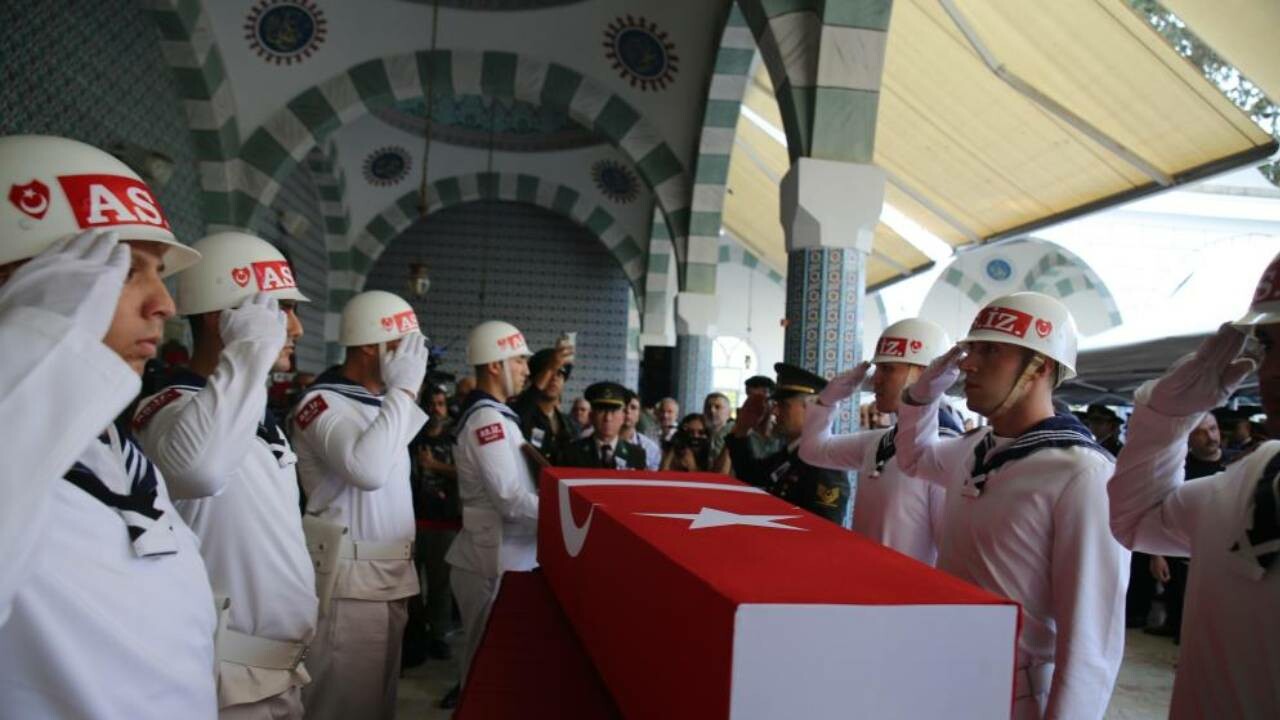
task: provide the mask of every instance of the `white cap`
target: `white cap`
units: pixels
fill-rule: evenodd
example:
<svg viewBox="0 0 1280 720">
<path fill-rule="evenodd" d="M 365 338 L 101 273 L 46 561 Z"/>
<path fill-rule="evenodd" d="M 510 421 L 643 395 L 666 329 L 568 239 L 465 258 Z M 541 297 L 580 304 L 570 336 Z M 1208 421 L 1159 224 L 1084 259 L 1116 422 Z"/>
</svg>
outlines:
<svg viewBox="0 0 1280 720">
<path fill-rule="evenodd" d="M 918 365 L 927 365 L 935 358 L 947 352 L 952 344 L 949 337 L 942 327 L 930 321 L 917 318 L 911 318 L 898 321 L 885 328 L 878 341 L 872 363 L 896 362 Z"/>
<path fill-rule="evenodd" d="M 293 271 L 281 252 L 265 240 L 241 232 L 221 232 L 205 237 L 192 246 L 203 256 L 197 264 L 177 276 L 177 312 L 181 315 L 193 315 L 232 308 L 258 292 L 266 292 L 280 300 L 309 301 L 298 289 Z"/>
<path fill-rule="evenodd" d="M 508 323 L 496 320 L 483 322 L 473 328 L 468 336 L 467 357 L 467 365 L 472 366 L 481 365 L 514 357 L 531 355 L 523 335 L 516 327 Z"/>
<path fill-rule="evenodd" d="M 419 323 L 413 308 L 405 300 L 389 292 L 374 290 L 360 293 L 347 302 L 341 314 L 338 343 L 346 347 L 376 344 L 396 340 L 419 329 Z"/>
<path fill-rule="evenodd" d="M 199 253 L 178 241 L 152 191 L 131 168 L 105 151 L 77 141 L 54 136 L 16 135 L 0 138 L 0 188 L 6 200 L 0 203 L 0 264 L 31 258 L 61 239 L 92 229 L 118 232 L 121 240 L 157 242 L 170 246 L 163 257 L 166 276 L 191 266 L 200 258 Z"/>
<path fill-rule="evenodd" d="M 1259 279 L 1249 310 L 1234 325 L 1243 327 L 1280 322 L 1280 254 L 1277 254 Z"/>
<path fill-rule="evenodd" d="M 961 342 L 999 342 L 1028 348 L 1055 361 L 1060 367 L 1057 380 L 1059 384 L 1075 376 L 1078 336 L 1075 322 L 1069 311 L 1060 301 L 1041 293 L 1025 291 L 998 297 L 986 305 L 976 316 L 967 335 Z"/>
</svg>

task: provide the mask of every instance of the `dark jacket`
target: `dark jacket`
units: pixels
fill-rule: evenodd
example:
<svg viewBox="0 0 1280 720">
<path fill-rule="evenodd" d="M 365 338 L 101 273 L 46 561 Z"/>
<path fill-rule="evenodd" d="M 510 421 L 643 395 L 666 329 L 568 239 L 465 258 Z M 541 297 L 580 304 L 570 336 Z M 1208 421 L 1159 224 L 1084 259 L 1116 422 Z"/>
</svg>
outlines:
<svg viewBox="0 0 1280 720">
<path fill-rule="evenodd" d="M 797 450 L 785 448 L 764 458 L 755 458 L 747 438 L 736 438 L 731 434 L 726 439 L 735 474 L 738 479 L 767 491 L 801 508 L 838 524 L 843 524 L 848 508 L 850 493 L 849 477 L 846 472 L 815 467 L 800 460 Z"/>
<path fill-rule="evenodd" d="M 510 401 L 510 406 L 519 418 L 521 430 L 526 441 L 535 448 L 553 465 L 562 465 L 561 459 L 566 448 L 576 436 L 567 415 L 557 407 L 554 411 L 560 427 L 559 432 L 554 431 L 551 419 L 542 411 L 537 402 L 538 389 L 530 387 Z"/>
<path fill-rule="evenodd" d="M 559 465 L 570 467 L 595 468 L 602 468 L 598 446 L 593 436 L 574 441 L 568 445 Z M 615 467 L 610 469 L 623 469 L 644 470 L 646 466 L 646 453 L 642 447 L 619 439 L 616 445 L 614 457 Z"/>
</svg>

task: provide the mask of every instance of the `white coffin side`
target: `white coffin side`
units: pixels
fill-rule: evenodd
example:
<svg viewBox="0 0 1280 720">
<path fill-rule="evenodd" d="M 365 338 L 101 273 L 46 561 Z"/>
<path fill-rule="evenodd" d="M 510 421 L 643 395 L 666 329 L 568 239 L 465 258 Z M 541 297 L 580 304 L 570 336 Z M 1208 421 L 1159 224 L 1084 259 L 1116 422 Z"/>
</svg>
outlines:
<svg viewBox="0 0 1280 720">
<path fill-rule="evenodd" d="M 737 609 L 735 624 L 730 720 L 776 720 L 780 718 L 910 720 L 941 718 L 988 720 L 1010 716 L 1017 608 L 1011 605 L 905 605 L 885 606 L 744 604 Z"/>
</svg>

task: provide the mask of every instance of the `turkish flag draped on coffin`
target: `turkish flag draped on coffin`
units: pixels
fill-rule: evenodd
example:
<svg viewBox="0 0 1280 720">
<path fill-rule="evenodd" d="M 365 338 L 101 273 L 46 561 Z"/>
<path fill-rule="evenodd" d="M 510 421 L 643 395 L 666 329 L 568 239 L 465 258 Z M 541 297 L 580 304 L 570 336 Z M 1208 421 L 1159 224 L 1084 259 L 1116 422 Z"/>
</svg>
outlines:
<svg viewBox="0 0 1280 720">
<path fill-rule="evenodd" d="M 739 481 L 713 474 L 545 468 L 540 481 L 539 560 L 557 599 L 623 714 L 629 718 L 729 718 L 736 720 L 794 718 L 1007 718 L 1011 707 L 1018 606 L 890 550 Z"/>
</svg>

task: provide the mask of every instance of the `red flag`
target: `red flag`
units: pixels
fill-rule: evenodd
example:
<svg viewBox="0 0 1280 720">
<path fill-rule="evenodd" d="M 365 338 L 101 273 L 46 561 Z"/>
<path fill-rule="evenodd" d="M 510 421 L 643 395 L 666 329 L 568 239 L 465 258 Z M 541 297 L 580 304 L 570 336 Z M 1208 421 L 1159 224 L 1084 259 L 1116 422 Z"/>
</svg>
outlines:
<svg viewBox="0 0 1280 720">
<path fill-rule="evenodd" d="M 1010 713 L 1018 606 L 881 546 L 748 485 L 720 475 L 547 468 L 541 477 L 539 559 L 559 602 L 625 716 L 639 718 L 1002 717 Z"/>
</svg>

